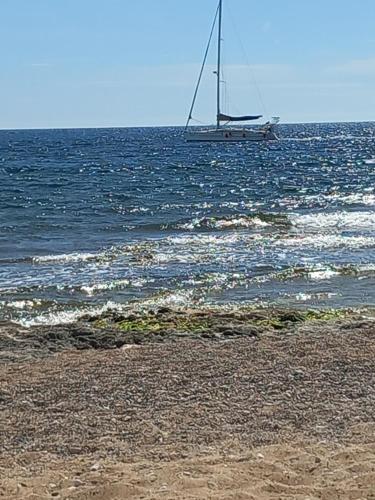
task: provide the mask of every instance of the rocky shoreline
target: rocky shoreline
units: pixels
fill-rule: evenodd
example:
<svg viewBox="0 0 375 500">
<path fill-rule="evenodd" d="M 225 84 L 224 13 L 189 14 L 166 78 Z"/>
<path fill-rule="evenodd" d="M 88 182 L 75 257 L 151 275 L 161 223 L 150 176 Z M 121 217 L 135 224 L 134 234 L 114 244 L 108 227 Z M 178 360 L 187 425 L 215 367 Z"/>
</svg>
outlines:
<svg viewBox="0 0 375 500">
<path fill-rule="evenodd" d="M 346 311 L 226 310 L 176 311 L 164 308 L 152 312 L 124 315 L 114 313 L 68 325 L 34 327 L 27 329 L 8 323 L 0 324 L 0 408 L 1 414 L 0 497 L 9 498 L 148 498 L 341 498 L 369 498 L 375 489 L 375 370 L 374 319 L 363 313 Z"/>
</svg>

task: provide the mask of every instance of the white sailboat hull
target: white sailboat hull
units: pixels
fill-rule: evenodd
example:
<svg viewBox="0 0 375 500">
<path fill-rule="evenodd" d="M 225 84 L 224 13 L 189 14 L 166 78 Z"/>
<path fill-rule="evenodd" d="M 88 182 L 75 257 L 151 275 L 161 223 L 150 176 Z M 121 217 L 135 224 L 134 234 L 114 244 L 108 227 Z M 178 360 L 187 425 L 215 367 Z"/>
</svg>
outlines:
<svg viewBox="0 0 375 500">
<path fill-rule="evenodd" d="M 256 142 L 278 140 L 278 138 L 275 132 L 272 128 L 265 130 L 260 128 L 258 129 L 229 129 L 224 127 L 217 129 L 208 129 L 195 131 L 191 130 L 185 132 L 185 140 L 188 142 L 246 142 L 251 141 Z"/>
</svg>

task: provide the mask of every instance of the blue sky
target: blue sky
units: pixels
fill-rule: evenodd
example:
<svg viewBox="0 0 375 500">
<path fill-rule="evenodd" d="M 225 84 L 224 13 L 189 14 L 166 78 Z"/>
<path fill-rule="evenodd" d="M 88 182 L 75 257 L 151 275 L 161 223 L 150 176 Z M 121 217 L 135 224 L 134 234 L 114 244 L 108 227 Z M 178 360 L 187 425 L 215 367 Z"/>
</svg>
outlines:
<svg viewBox="0 0 375 500">
<path fill-rule="evenodd" d="M 184 125 L 217 1 L 207 0 L 0 0 L 0 49 L 2 69 L 0 80 L 0 128 L 21 128 Z M 375 0 L 316 0 L 312 2 L 303 0 L 225 0 L 223 46 L 225 88 L 224 111 L 235 113 L 262 113 L 281 116 L 282 122 L 345 121 L 373 120 L 375 116 Z M 215 105 L 213 65 L 215 60 L 214 43 L 194 115 L 200 121 L 210 123 L 214 121 Z"/>
</svg>

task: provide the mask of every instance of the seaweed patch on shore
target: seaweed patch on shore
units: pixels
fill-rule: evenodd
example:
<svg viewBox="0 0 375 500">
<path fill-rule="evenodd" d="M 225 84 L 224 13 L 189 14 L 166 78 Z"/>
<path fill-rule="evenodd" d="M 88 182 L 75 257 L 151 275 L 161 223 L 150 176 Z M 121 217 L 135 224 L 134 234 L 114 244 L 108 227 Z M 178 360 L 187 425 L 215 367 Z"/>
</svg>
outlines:
<svg viewBox="0 0 375 500">
<path fill-rule="evenodd" d="M 359 312 L 344 310 L 301 311 L 282 309 L 259 309 L 217 310 L 211 309 L 181 311 L 164 307 L 158 309 L 124 315 L 117 312 L 107 312 L 98 317 L 85 317 L 78 323 L 49 326 L 36 326 L 28 328 L 5 322 L 0 325 L 0 358 L 5 361 L 18 360 L 22 357 L 37 357 L 71 349 L 81 350 L 94 349 L 117 349 L 129 345 L 137 345 L 154 343 L 175 342 L 180 340 L 205 341 L 225 341 L 238 338 L 258 339 L 267 334 L 287 334 L 298 333 L 299 329 L 305 325 L 313 325 L 321 329 L 328 325 L 339 330 L 349 323 L 352 327 L 355 322 L 362 324 L 364 320 Z"/>
<path fill-rule="evenodd" d="M 155 311 L 151 310 L 143 313 L 123 315 L 110 312 L 104 314 L 97 318 L 89 317 L 85 319 L 98 328 L 114 328 L 126 332 L 133 332 L 154 333 L 167 332 L 199 334 L 213 332 L 235 333 L 243 334 L 246 330 L 255 328 L 262 330 L 269 329 L 282 330 L 302 322 L 319 320 L 326 321 L 343 318 L 354 313 L 349 310 L 337 309 L 317 311 L 313 310 L 303 311 L 276 309 L 268 309 L 262 310 L 246 309 L 230 312 L 220 312 L 216 310 L 195 310 L 184 312 L 163 307 Z"/>
</svg>

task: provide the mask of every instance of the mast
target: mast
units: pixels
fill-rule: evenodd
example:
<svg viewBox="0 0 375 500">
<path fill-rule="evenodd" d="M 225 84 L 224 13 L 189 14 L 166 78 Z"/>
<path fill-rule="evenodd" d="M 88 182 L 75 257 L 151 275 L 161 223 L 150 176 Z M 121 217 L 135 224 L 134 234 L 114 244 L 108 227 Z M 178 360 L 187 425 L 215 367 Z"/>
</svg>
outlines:
<svg viewBox="0 0 375 500">
<path fill-rule="evenodd" d="M 221 40 L 222 22 L 222 0 L 219 0 L 219 9 L 218 32 L 218 43 L 217 66 L 217 72 L 216 70 L 217 76 L 217 128 L 220 128 L 220 121 L 219 117 L 220 113 L 220 86 L 221 58 L 221 44 L 222 38 Z"/>
<path fill-rule="evenodd" d="M 185 132 L 192 118 L 192 114 L 197 96 L 203 72 L 206 62 L 211 42 L 214 32 L 218 16 L 219 10 L 219 3 L 218 5 L 215 14 L 209 37 L 202 64 L 201 67 L 197 83 L 195 89 L 189 113 L 185 127 Z"/>
</svg>

